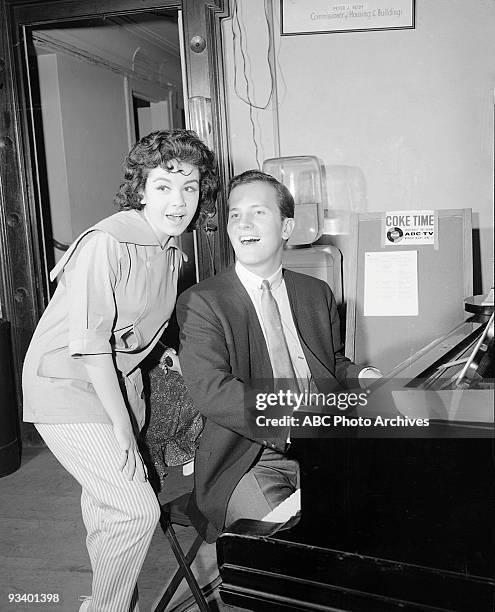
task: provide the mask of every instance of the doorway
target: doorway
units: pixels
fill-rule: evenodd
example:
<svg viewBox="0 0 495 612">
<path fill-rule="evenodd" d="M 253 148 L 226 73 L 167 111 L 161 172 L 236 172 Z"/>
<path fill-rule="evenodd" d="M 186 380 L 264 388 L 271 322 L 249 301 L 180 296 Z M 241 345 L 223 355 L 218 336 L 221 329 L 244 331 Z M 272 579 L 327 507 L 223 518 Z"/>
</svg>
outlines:
<svg viewBox="0 0 495 612">
<path fill-rule="evenodd" d="M 220 25 L 229 12 L 223 0 L 102 0 L 95 4 L 77 0 L 42 1 L 26 4 L 24 0 L 0 0 L 3 10 L 0 25 L 0 101 L 6 111 L 0 115 L 1 141 L 0 153 L 0 315 L 11 323 L 18 406 L 21 411 L 20 377 L 24 355 L 36 325 L 53 290 L 48 281 L 48 271 L 67 245 L 84 229 L 114 211 L 113 196 L 120 184 L 123 158 L 139 134 L 156 128 L 183 127 L 197 128 L 187 102 L 191 99 L 205 101 L 204 107 L 212 112 L 205 123 L 211 126 L 211 145 L 217 154 L 222 185 L 229 180 L 231 168 L 226 127 Z M 225 204 L 223 189 L 217 203 L 217 214 L 207 229 L 186 235 L 184 249 L 190 252 L 187 284 L 214 274 L 231 262 L 225 227 Z"/>
<path fill-rule="evenodd" d="M 42 246 L 49 269 L 82 231 L 116 211 L 112 200 L 122 180 L 122 163 L 128 150 L 136 140 L 155 130 L 185 127 L 181 58 L 177 11 L 161 11 L 79 21 L 58 27 L 34 29 L 28 42 L 28 54 L 36 56 L 30 59 L 29 79 L 33 99 L 40 101 L 33 119 L 41 197 L 40 206 L 45 229 Z M 181 247 L 187 251 L 189 261 L 195 262 L 194 243 L 186 237 Z M 54 287 L 48 287 L 49 295 Z"/>
</svg>

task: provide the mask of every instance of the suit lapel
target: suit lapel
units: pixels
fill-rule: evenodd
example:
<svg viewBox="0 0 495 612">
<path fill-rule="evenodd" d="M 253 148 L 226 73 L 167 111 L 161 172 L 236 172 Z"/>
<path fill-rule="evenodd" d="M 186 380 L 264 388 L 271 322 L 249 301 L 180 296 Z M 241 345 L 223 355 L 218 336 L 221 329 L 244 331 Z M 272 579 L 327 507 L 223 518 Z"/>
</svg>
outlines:
<svg viewBox="0 0 495 612">
<path fill-rule="evenodd" d="M 248 319 L 247 325 L 248 329 L 248 334 L 252 334 L 254 339 L 253 344 L 249 346 L 250 356 L 250 363 L 253 365 L 251 375 L 253 376 L 255 371 L 261 371 L 261 377 L 266 378 L 273 378 L 273 373 L 270 359 L 265 339 L 257 313 L 250 297 L 237 275 L 235 271 L 235 266 L 233 265 L 226 271 L 226 276 L 231 283 L 229 288 L 232 290 L 237 301 L 242 307 L 247 315 Z M 242 350 L 242 346 L 237 348 Z"/>
<path fill-rule="evenodd" d="M 308 303 L 301 303 L 306 293 L 302 290 L 297 291 L 295 279 L 290 270 L 283 269 L 283 274 L 286 285 L 291 311 L 297 332 L 309 369 L 314 380 L 325 378 L 332 378 L 337 380 L 334 375 L 313 351 L 311 347 L 314 346 L 316 337 L 318 333 L 325 333 L 326 330 L 316 330 L 311 326 L 306 326 L 306 322 L 311 320 L 307 313 Z"/>
</svg>

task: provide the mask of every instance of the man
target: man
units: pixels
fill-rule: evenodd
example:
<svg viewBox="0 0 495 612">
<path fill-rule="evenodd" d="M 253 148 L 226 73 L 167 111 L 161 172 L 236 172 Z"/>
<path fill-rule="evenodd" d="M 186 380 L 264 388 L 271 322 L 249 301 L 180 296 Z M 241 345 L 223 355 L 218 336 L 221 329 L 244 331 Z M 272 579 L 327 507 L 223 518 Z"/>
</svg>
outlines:
<svg viewBox="0 0 495 612">
<path fill-rule="evenodd" d="M 294 228 L 294 201 L 288 189 L 271 176 L 252 170 L 232 178 L 229 187 L 228 235 L 236 255 L 236 264 L 223 273 L 199 283 L 180 296 L 177 305 L 177 314 L 181 332 L 180 362 L 190 394 L 206 421 L 195 460 L 195 488 L 190 510 L 195 525 L 208 542 L 214 541 L 223 528 L 240 518 L 261 519 L 298 488 L 299 471 L 297 462 L 286 454 L 287 436 L 272 440 L 260 440 L 251 435 L 245 425 L 246 393 L 253 381 L 263 379 L 293 379 L 325 394 L 355 384 L 360 376 L 377 376 L 378 372 L 366 367 L 366 372 L 345 357 L 339 331 L 340 325 L 335 299 L 327 284 L 315 278 L 282 269 L 283 248 Z"/>
</svg>

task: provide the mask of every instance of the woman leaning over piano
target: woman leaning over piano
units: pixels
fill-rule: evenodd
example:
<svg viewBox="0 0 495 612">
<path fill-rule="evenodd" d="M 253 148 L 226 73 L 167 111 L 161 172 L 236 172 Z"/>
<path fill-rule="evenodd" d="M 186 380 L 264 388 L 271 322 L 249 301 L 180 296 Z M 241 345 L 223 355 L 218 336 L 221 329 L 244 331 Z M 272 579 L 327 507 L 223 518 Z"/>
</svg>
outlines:
<svg viewBox="0 0 495 612">
<path fill-rule="evenodd" d="M 139 365 L 153 348 L 166 327 L 175 304 L 178 272 L 183 257 L 174 240 L 195 220 L 200 221 L 214 210 L 217 182 L 216 166 L 213 154 L 191 130 L 156 131 L 140 140 L 127 155 L 125 178 L 115 199 L 121 211 L 98 223 L 79 236 L 52 272 L 52 277 L 60 275 L 58 287 L 39 323 L 28 350 L 23 369 L 24 420 L 33 423 L 51 451 L 82 486 L 81 506 L 87 533 L 87 545 L 93 572 L 92 595 L 82 603 L 80 610 L 95 612 L 125 612 L 138 609 L 135 585 L 159 516 L 159 506 L 146 474 L 135 437 L 145 420 L 142 379 Z"/>
</svg>

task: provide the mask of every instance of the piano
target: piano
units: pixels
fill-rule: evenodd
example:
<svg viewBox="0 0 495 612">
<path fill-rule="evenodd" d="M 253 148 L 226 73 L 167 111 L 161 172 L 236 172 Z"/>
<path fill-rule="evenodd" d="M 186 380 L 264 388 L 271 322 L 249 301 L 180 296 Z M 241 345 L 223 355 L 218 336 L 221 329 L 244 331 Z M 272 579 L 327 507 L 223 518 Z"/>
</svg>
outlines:
<svg viewBox="0 0 495 612">
<path fill-rule="evenodd" d="M 390 380 L 399 380 L 405 394 L 395 393 L 388 409 L 389 414 L 408 414 L 415 393 L 418 412 L 429 411 L 431 420 L 427 436 L 382 438 L 361 436 L 294 440 L 292 448 L 301 465 L 301 513 L 285 525 L 249 520 L 238 521 L 217 541 L 217 556 L 222 583 L 219 594 L 225 603 L 252 610 L 296 610 L 374 612 L 422 611 L 493 612 L 495 607 L 495 453 L 493 413 L 493 338 L 485 347 L 484 371 L 466 383 L 463 370 L 489 324 L 474 316 L 443 337 L 437 339 L 391 373 Z M 441 398 L 441 409 L 429 401 L 428 392 Z"/>
</svg>

